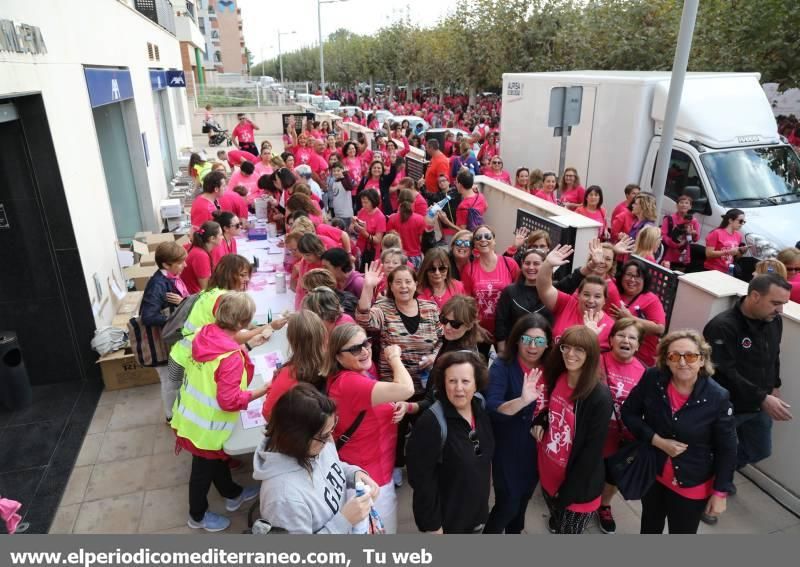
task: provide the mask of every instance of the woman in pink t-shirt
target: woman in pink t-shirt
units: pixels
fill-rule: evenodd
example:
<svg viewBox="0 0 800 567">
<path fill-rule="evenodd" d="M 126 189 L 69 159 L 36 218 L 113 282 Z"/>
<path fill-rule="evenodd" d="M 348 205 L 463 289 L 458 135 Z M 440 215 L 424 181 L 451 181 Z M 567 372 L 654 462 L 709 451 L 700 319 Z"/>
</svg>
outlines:
<svg viewBox="0 0 800 567">
<path fill-rule="evenodd" d="M 354 197 L 357 193 L 357 189 L 361 181 L 363 165 L 362 160 L 358 155 L 358 147 L 356 143 L 352 141 L 348 141 L 343 147 L 343 157 L 341 161 L 345 169 L 353 187 L 352 192 Z"/>
<path fill-rule="evenodd" d="M 460 275 L 464 288 L 465 294 L 473 296 L 478 303 L 481 326 L 491 334 L 494 342 L 495 320 L 499 298 L 504 288 L 514 283 L 519 275 L 520 269 L 518 265 L 514 260 L 507 257 L 497 255 L 495 249 L 496 245 L 495 234 L 492 228 L 482 224 L 474 232 L 472 238 L 473 249 L 478 251 L 478 258 L 462 270 Z M 488 356 L 491 344 L 482 343 L 478 348 L 484 356 Z"/>
<path fill-rule="evenodd" d="M 340 457 L 344 461 L 362 468 L 380 485 L 380 494 L 373 503 L 382 520 L 387 533 L 397 533 L 397 499 L 392 475 L 397 441 L 397 424 L 404 416 L 408 408 L 407 400 L 414 392 L 413 382 L 401 359 L 401 348 L 396 345 L 387 345 L 382 350 L 382 356 L 391 370 L 392 381 L 378 381 L 372 360 L 372 346 L 363 329 L 357 325 L 347 324 L 334 328 L 328 343 L 328 355 L 331 374 L 328 379 L 328 396 L 336 402 L 339 419 L 334 431 Z M 355 421 L 362 412 L 364 416 L 355 431 L 350 431 Z M 350 432 L 346 441 L 342 437 L 345 432 Z"/>
<path fill-rule="evenodd" d="M 795 247 L 781 250 L 776 259 L 784 264 L 787 274 L 787 280 L 792 284 L 792 289 L 790 299 L 795 302 L 800 303 L 800 249 Z"/>
<path fill-rule="evenodd" d="M 216 266 L 222 257 L 228 254 L 237 254 L 238 252 L 236 239 L 241 233 L 242 224 L 239 218 L 234 214 L 228 211 L 224 211 L 215 214 L 214 219 L 220 226 L 222 230 L 221 237 L 219 241 L 219 245 L 214 248 L 212 252 L 212 268 Z"/>
<path fill-rule="evenodd" d="M 221 226 L 215 221 L 206 221 L 193 233 L 192 240 L 186 260 L 186 265 L 180 276 L 190 294 L 196 293 L 205 289 L 213 270 L 213 260 L 212 255 L 215 248 L 219 245 L 221 238 Z"/>
<path fill-rule="evenodd" d="M 312 289 L 307 289 L 302 305 L 302 310 L 309 310 L 317 314 L 321 320 L 326 332 L 330 334 L 334 328 L 347 323 L 356 323 L 352 317 L 344 313 L 339 297 L 334 289 L 327 286 L 319 286 Z M 305 290 L 307 287 L 305 281 L 301 283 Z"/>
<path fill-rule="evenodd" d="M 585 190 L 581 184 L 576 168 L 569 167 L 564 170 L 560 185 L 561 193 L 561 205 L 571 210 L 575 210 L 581 206 L 584 202 Z"/>
<path fill-rule="evenodd" d="M 550 512 L 548 527 L 551 533 L 581 534 L 600 505 L 605 478 L 605 467 L 602 454 L 613 406 L 609 388 L 599 380 L 600 351 L 595 333 L 581 325 L 567 328 L 557 349 L 553 349 L 547 358 L 543 375 L 545 387 L 541 409 L 534 419 L 532 432 L 538 443 L 538 470 L 544 498 Z"/>
<path fill-rule="evenodd" d="M 603 193 L 601 188 L 596 185 L 592 185 L 586 190 L 582 205 L 575 210 L 575 212 L 598 222 L 602 225 L 598 230 L 598 237 L 604 241 L 609 240 L 609 235 L 606 214 L 606 210 L 602 207 L 603 201 Z"/>
<path fill-rule="evenodd" d="M 537 292 L 544 306 L 552 312 L 554 317 L 553 334 L 554 340 L 557 344 L 568 327 L 584 325 L 594 332 L 601 348 L 608 350 L 608 339 L 613 321 L 603 310 L 608 298 L 608 287 L 605 280 L 595 275 L 587 275 L 581 282 L 575 295 L 565 294 L 554 287 L 552 277 L 554 269 L 566 264 L 573 251 L 570 245 L 563 246 L 557 245 L 546 257 L 539 270 L 536 282 Z"/>
<path fill-rule="evenodd" d="M 706 259 L 704 263 L 705 269 L 727 272 L 731 264 L 746 251 L 746 246 L 742 246 L 742 238 L 741 230 L 746 222 L 744 212 L 739 209 L 730 209 L 723 216 L 720 226 L 709 233 L 706 239 Z"/>
<path fill-rule="evenodd" d="M 445 248 L 435 246 L 426 253 L 419 270 L 417 287 L 418 297 L 435 302 L 441 312 L 444 305 L 454 295 L 464 294 L 464 286 L 460 281 L 453 279 L 450 270 L 450 260 Z"/>
<path fill-rule="evenodd" d="M 310 270 L 323 267 L 321 257 L 325 252 L 325 247 L 323 243 L 317 235 L 312 233 L 302 235 L 298 241 L 297 246 L 298 252 L 302 255 L 302 259 L 299 263 L 297 268 L 298 272 L 298 282 L 302 281 L 302 277 Z M 299 311 L 305 294 L 305 290 L 302 285 L 297 285 L 295 291 L 295 309 Z"/>
<path fill-rule="evenodd" d="M 489 159 L 489 167 L 481 169 L 481 173 L 486 176 L 503 182 L 510 185 L 512 184 L 510 175 L 507 171 L 503 169 L 503 160 L 499 155 L 495 155 Z"/>
<path fill-rule="evenodd" d="M 383 212 L 379 208 L 380 198 L 377 190 L 371 189 L 367 189 L 358 194 L 361 203 L 361 207 L 353 221 L 353 229 L 358 235 L 358 247 L 362 254 L 369 249 L 374 249 L 376 258 L 380 256 L 381 245 L 381 241 L 386 230 L 386 218 Z"/>
<path fill-rule="evenodd" d="M 525 167 L 521 167 L 516 170 L 514 187 L 523 191 L 527 193 L 530 191 L 529 184 L 530 177 L 530 173 L 529 169 Z"/>
<path fill-rule="evenodd" d="M 635 356 L 644 335 L 641 325 L 632 318 L 623 318 L 616 321 L 610 333 L 611 351 L 601 354 L 601 369 L 604 380 L 611 393 L 614 411 L 610 417 L 610 423 L 602 456 L 606 459 L 619 450 L 622 444 L 633 440 L 633 436 L 625 427 L 621 419 L 621 408 L 631 390 L 640 380 L 646 368 Z M 617 491 L 615 486 L 607 482 L 604 488 L 598 513 L 601 531 L 612 534 L 616 532 L 616 525 L 611 509 L 611 502 Z"/>
<path fill-rule="evenodd" d="M 423 233 L 433 230 L 433 226 L 428 226 L 424 217 L 413 211 L 415 196 L 409 189 L 402 189 L 399 195 L 399 212 L 390 215 L 387 224 L 387 231 L 395 231 L 401 236 L 402 247 L 407 259 L 413 266 L 416 271 L 422 262 L 422 249 L 421 244 Z"/>
<path fill-rule="evenodd" d="M 557 185 L 557 175 L 553 172 L 546 172 L 543 174 L 542 187 L 543 188 L 535 190 L 532 194 L 537 197 L 545 200 L 554 204 L 557 203 L 556 193 Z"/>
</svg>

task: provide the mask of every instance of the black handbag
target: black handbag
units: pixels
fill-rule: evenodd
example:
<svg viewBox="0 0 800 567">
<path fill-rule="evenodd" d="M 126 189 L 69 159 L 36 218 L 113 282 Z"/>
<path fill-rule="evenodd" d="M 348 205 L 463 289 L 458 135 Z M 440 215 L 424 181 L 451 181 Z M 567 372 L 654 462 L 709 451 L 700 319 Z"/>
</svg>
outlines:
<svg viewBox="0 0 800 567">
<path fill-rule="evenodd" d="M 655 481 L 658 472 L 658 468 L 656 448 L 649 444 L 638 441 L 634 441 L 621 446 L 619 450 L 607 459 L 608 472 L 625 500 L 640 500 L 647 492 Z"/>
</svg>

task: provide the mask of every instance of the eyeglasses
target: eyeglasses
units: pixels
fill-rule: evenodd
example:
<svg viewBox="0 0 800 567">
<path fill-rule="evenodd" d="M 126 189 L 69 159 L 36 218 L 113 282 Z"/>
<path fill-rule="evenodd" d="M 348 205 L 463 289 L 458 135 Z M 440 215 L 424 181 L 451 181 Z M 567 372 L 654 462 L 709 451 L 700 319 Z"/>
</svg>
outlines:
<svg viewBox="0 0 800 567">
<path fill-rule="evenodd" d="M 503 165 L 503 163 L 504 162 L 495 160 L 496 161 L 491 161 L 491 164 L 494 165 Z"/>
<path fill-rule="evenodd" d="M 453 329 L 457 330 L 461 328 L 464 324 L 464 322 L 458 320 L 446 318 L 444 315 L 439 315 L 439 322 L 443 325 L 450 325 Z"/>
<path fill-rule="evenodd" d="M 693 364 L 699 360 L 703 356 L 699 353 L 693 353 L 689 352 L 685 353 L 681 353 L 674 351 L 668 353 L 666 358 L 670 362 L 674 363 L 678 363 L 682 358 L 688 364 Z"/>
<path fill-rule="evenodd" d="M 524 346 L 529 346 L 533 345 L 540 348 L 546 347 L 548 343 L 546 337 L 533 337 L 526 335 L 521 335 L 519 341 Z"/>
<path fill-rule="evenodd" d="M 334 425 L 330 430 L 325 433 L 318 436 L 314 436 L 313 440 L 317 441 L 323 444 L 325 444 L 331 440 L 334 432 L 339 420 L 337 414 L 334 418 Z"/>
<path fill-rule="evenodd" d="M 623 277 L 634 280 L 640 280 L 644 278 L 641 274 L 625 273 L 624 272 Z"/>
<path fill-rule="evenodd" d="M 449 270 L 449 266 L 430 266 L 427 271 L 432 273 L 434 272 L 445 273 Z"/>
<path fill-rule="evenodd" d="M 583 347 L 570 345 L 566 344 L 559 345 L 559 349 L 562 353 L 566 354 L 572 351 L 573 352 L 579 355 L 585 355 L 586 351 Z"/>
<path fill-rule="evenodd" d="M 479 457 L 483 455 L 480 446 L 479 437 L 478 439 L 477 431 L 473 429 L 470 432 L 468 436 L 468 440 L 472 443 L 475 455 Z"/>
<path fill-rule="evenodd" d="M 746 224 L 746 220 L 744 219 L 736 219 L 736 223 L 737 222 L 743 225 Z"/>
<path fill-rule="evenodd" d="M 341 354 L 348 353 L 354 356 L 360 354 L 362 350 L 369 350 L 371 347 L 371 343 L 369 339 L 366 339 L 365 341 L 357 345 L 352 346 L 348 348 L 344 348 L 339 351 Z"/>
<path fill-rule="evenodd" d="M 472 246 L 472 240 L 467 240 L 457 239 L 453 241 L 454 246 L 464 248 L 468 248 Z"/>
<path fill-rule="evenodd" d="M 475 235 L 473 237 L 475 241 L 479 241 L 483 240 L 488 241 L 492 240 L 494 237 L 494 235 L 490 233 L 483 233 Z"/>
<path fill-rule="evenodd" d="M 230 226 L 233 228 L 238 229 L 242 227 L 242 223 L 237 223 Z"/>
</svg>

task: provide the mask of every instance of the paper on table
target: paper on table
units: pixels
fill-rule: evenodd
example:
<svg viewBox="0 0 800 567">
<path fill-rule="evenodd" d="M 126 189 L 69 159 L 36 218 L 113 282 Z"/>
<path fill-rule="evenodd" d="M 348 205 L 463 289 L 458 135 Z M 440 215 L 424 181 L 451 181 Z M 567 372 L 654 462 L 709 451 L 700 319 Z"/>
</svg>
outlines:
<svg viewBox="0 0 800 567">
<path fill-rule="evenodd" d="M 283 364 L 283 358 L 280 352 L 276 351 L 266 353 L 254 356 L 250 355 L 253 361 L 255 374 L 259 374 L 263 379 L 265 384 L 271 383 L 274 372 L 278 367 Z"/>
<path fill-rule="evenodd" d="M 243 429 L 251 429 L 264 426 L 266 422 L 262 414 L 262 408 L 264 401 L 264 396 L 257 399 L 251 400 L 246 410 L 241 410 L 240 413 Z"/>
</svg>

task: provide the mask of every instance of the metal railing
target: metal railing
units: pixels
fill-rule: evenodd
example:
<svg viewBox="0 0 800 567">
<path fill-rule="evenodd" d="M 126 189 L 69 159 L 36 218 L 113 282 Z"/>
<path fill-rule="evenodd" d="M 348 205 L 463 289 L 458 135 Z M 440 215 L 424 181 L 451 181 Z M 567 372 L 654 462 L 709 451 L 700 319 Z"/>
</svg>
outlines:
<svg viewBox="0 0 800 567">
<path fill-rule="evenodd" d="M 134 8 L 139 12 L 164 29 L 175 35 L 176 31 L 175 24 L 175 14 L 173 4 L 171 0 L 134 0 Z"/>
<path fill-rule="evenodd" d="M 218 77 L 213 83 L 205 85 L 202 90 L 198 88 L 196 94 L 197 107 L 202 107 L 209 103 L 215 107 L 246 107 L 279 106 L 294 102 L 298 91 L 291 87 L 303 88 L 302 92 L 306 92 L 306 83 L 294 84 L 288 84 L 282 89 L 272 86 L 264 86 L 259 83 L 238 81 L 234 82 L 235 78 L 227 77 Z"/>
</svg>

